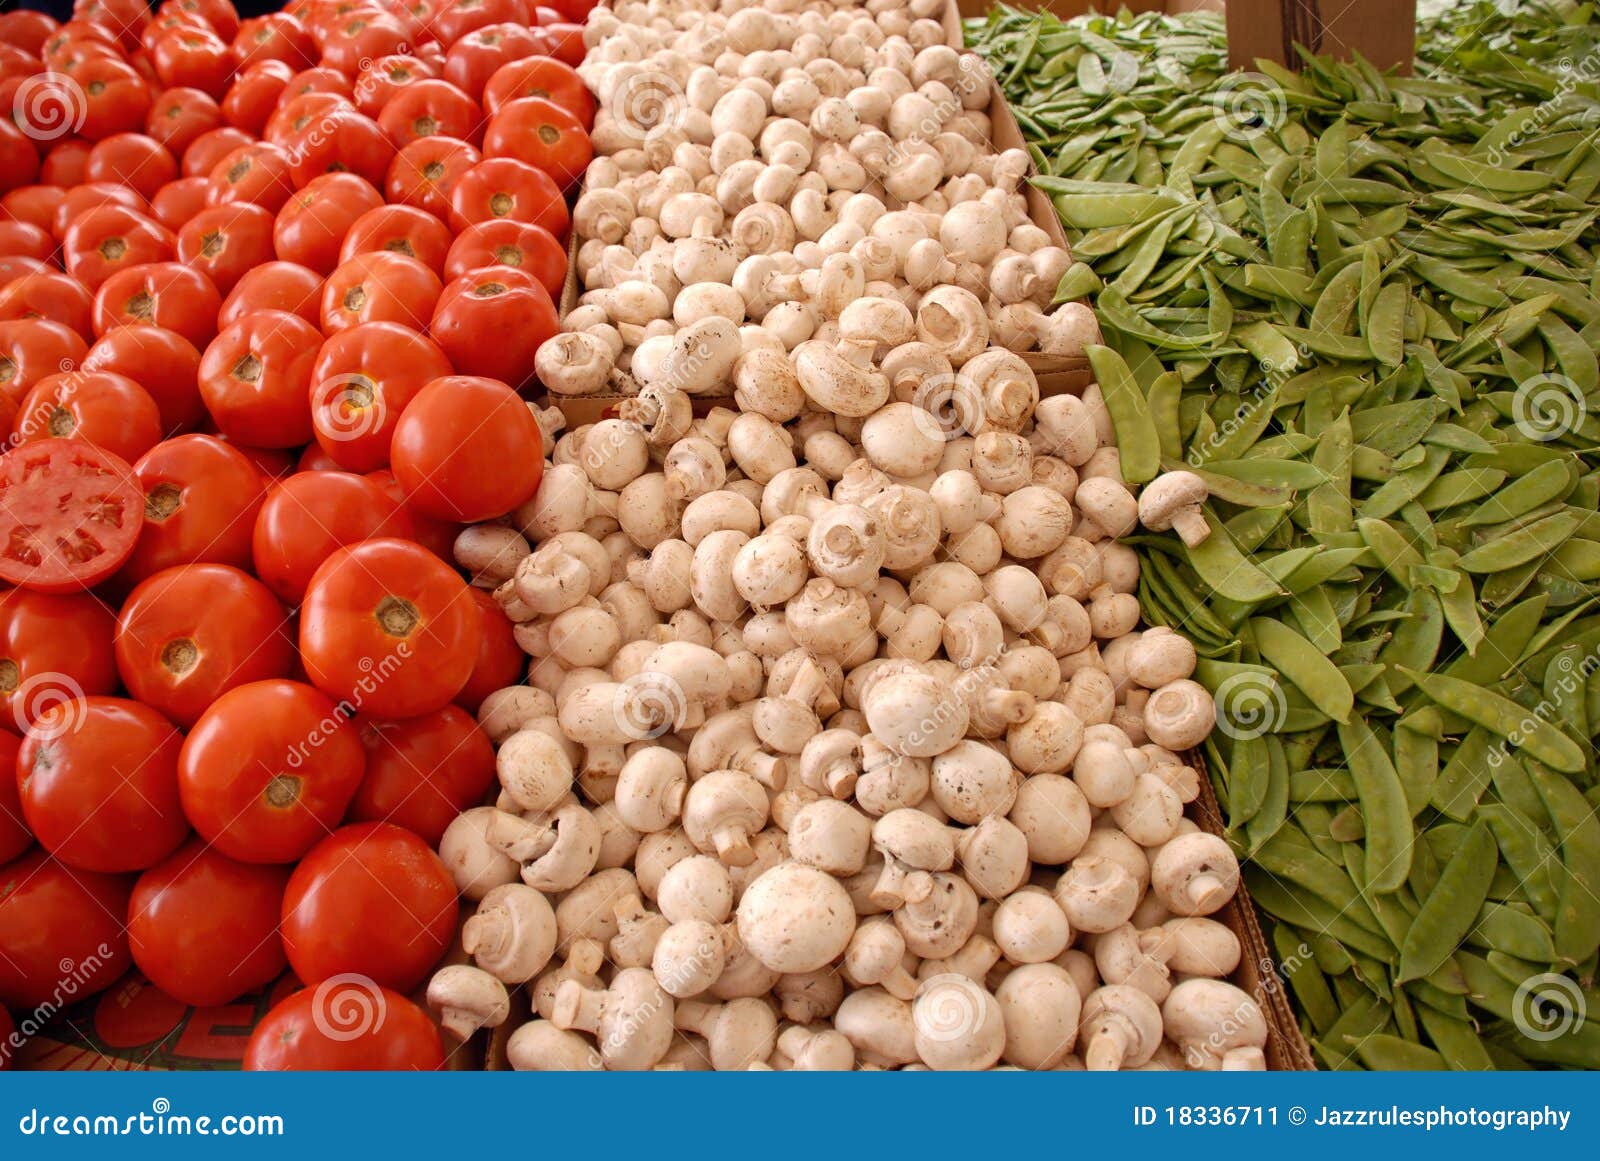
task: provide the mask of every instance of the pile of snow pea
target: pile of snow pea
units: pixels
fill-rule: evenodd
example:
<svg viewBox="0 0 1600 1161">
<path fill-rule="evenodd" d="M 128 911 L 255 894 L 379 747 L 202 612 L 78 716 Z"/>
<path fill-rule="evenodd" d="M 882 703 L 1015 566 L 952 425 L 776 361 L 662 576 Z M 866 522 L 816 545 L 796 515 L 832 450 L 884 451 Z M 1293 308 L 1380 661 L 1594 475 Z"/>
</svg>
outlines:
<svg viewBox="0 0 1600 1161">
<path fill-rule="evenodd" d="M 1253 74 L 1228 74 L 1221 19 L 1210 15 L 1057 17 L 1002 8 L 967 27 L 1011 102 L 1077 257 L 1057 295 L 1095 303 L 1107 348 L 1091 351 L 1130 482 L 1183 468 L 1205 479 L 1210 536 L 1192 548 L 1173 535 L 1131 537 L 1145 560 L 1140 594 L 1146 619 L 1188 635 L 1219 711 L 1207 763 L 1257 905 L 1271 916 L 1279 964 L 1320 1062 L 1334 1068 L 1600 1067 L 1600 826 L 1595 739 L 1600 720 L 1600 188 L 1600 29 L 1588 4 L 1525 4 L 1509 15 L 1488 3 L 1468 5 L 1421 29 L 1415 77 L 1382 76 L 1367 64 L 1308 58 L 1299 74 L 1263 62 Z"/>
</svg>

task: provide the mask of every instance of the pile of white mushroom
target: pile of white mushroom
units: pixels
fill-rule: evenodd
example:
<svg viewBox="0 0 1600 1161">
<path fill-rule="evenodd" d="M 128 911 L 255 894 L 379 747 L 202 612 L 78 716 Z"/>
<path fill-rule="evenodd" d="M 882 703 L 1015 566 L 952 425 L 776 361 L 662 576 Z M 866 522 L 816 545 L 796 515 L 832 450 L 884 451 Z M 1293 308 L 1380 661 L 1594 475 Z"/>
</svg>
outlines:
<svg viewBox="0 0 1600 1161">
<path fill-rule="evenodd" d="M 986 152 L 982 104 L 958 84 L 974 58 L 950 50 L 926 0 L 746 5 L 650 0 L 592 13 L 586 78 L 605 106 L 642 77 L 682 87 L 683 115 L 629 141 L 603 112 L 579 221 L 585 302 L 541 354 L 541 377 L 570 391 L 625 390 L 620 417 L 577 428 L 557 441 L 538 497 L 503 521 L 463 532 L 456 558 L 502 604 L 532 660 L 526 683 L 490 695 L 479 720 L 498 748 L 499 802 L 464 813 L 440 846 L 474 912 L 462 934 L 469 963 L 440 971 L 429 996 L 458 1036 L 508 1019 L 510 989 L 526 988 L 531 1015 L 506 1044 L 513 1068 L 1263 1068 L 1267 1026 L 1256 1000 L 1226 980 L 1242 958 L 1238 936 L 1214 916 L 1235 895 L 1240 870 L 1226 842 L 1183 817 L 1200 779 L 1183 758 L 1215 725 L 1190 644 L 1168 629 L 1139 629 L 1138 556 L 1119 542 L 1141 519 L 1098 388 L 1044 397 L 1018 349 L 1092 341 L 1093 315 L 1042 313 L 1064 261 L 1026 220 L 1015 186 L 1025 160 Z M 1204 535 L 1194 493 L 1175 472 L 1145 489 L 1144 521 Z M 731 392 L 739 404 L 695 419 L 691 396 Z M 960 428 L 934 412 L 955 397 Z"/>
</svg>

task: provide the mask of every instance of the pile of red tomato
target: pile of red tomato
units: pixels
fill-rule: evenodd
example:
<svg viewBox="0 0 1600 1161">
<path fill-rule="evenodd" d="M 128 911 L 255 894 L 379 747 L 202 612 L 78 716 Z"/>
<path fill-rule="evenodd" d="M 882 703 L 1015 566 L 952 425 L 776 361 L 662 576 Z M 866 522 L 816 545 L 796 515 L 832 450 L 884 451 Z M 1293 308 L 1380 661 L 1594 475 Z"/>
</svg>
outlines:
<svg viewBox="0 0 1600 1161">
<path fill-rule="evenodd" d="M 247 1067 L 438 1067 L 439 1036 L 410 1000 L 455 935 L 457 892 L 432 847 L 458 811 L 481 801 L 494 780 L 494 753 L 472 716 L 486 693 L 519 679 L 524 659 L 499 608 L 449 563 L 458 527 L 515 509 L 539 486 L 541 435 L 525 402 L 537 346 L 556 330 L 570 197 L 589 159 L 593 103 L 576 73 L 588 0 L 296 0 L 281 12 L 241 21 L 229 0 L 80 0 L 68 24 L 25 10 L 0 15 L 0 432 L 0 720 L 0 1067 L 12 1054 L 11 1013 L 26 1025 L 137 970 L 184 1004 L 224 1004 L 291 971 L 307 987 L 276 1006 L 252 1037 Z M 329 1035 L 315 986 L 350 973 L 371 981 L 389 1012 L 370 1036 Z"/>
</svg>

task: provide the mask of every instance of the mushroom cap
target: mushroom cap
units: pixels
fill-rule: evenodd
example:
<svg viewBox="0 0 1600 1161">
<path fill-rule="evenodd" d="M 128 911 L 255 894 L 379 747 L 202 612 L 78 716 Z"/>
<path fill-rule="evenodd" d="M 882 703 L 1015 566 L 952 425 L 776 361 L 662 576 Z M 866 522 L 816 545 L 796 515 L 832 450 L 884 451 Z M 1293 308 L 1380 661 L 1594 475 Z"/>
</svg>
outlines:
<svg viewBox="0 0 1600 1161">
<path fill-rule="evenodd" d="M 1001 1008 L 995 997 L 969 977 L 954 971 L 928 976 L 919 986 L 912 1010 L 915 1048 L 923 1063 L 936 1070 L 978 1070 L 990 1068 L 999 1060 L 1005 1048 L 1006 1028 Z"/>
<path fill-rule="evenodd" d="M 1074 1050 L 1078 1033 L 1082 1001 L 1077 985 L 1068 971 L 1054 963 L 1035 963 L 1021 966 L 1008 973 L 995 992 L 1006 1028 L 1004 1058 L 1009 1064 L 1028 1069 L 1052 1069 L 1060 1065 Z"/>
<path fill-rule="evenodd" d="M 1151 863 L 1151 888 L 1171 912 L 1180 916 L 1208 915 L 1220 909 L 1236 892 L 1239 881 L 1239 864 L 1227 842 L 1219 837 L 1198 830 L 1172 838 L 1159 849 Z"/>
<path fill-rule="evenodd" d="M 950 828 L 922 810 L 913 808 L 900 808 L 886 813 L 872 825 L 872 840 L 874 845 L 886 854 L 919 870 L 930 871 L 947 871 L 953 863 L 955 851 L 955 835 Z"/>
<path fill-rule="evenodd" d="M 848 894 L 833 876 L 801 863 L 788 860 L 765 871 L 747 887 L 737 909 L 738 936 L 750 953 L 769 969 L 785 974 L 802 973 L 820 969 L 844 952 L 856 927 L 856 914 Z"/>
<path fill-rule="evenodd" d="M 1183 1049 L 1187 1063 L 1195 1069 L 1220 1070 L 1224 1055 L 1230 1050 L 1245 1047 L 1260 1048 L 1266 1044 L 1268 1032 L 1265 1016 L 1256 1000 L 1240 988 L 1221 980 L 1198 978 L 1182 981 L 1171 990 L 1161 1010 L 1167 1036 Z"/>
<path fill-rule="evenodd" d="M 1173 516 L 1182 509 L 1203 503 L 1208 498 L 1209 492 L 1204 480 L 1193 472 L 1178 470 L 1162 474 L 1145 486 L 1139 497 L 1139 519 L 1144 526 L 1153 531 L 1164 531 L 1171 528 Z"/>
</svg>

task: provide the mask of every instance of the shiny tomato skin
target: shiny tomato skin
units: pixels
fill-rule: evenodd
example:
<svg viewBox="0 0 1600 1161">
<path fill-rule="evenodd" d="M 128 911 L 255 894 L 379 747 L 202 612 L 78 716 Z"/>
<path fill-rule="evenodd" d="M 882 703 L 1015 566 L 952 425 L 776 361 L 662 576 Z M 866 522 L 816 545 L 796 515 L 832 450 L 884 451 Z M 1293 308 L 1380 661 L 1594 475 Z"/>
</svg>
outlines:
<svg viewBox="0 0 1600 1161">
<path fill-rule="evenodd" d="M 450 232 L 441 221 L 429 212 L 407 205 L 381 205 L 366 212 L 351 225 L 340 248 L 339 262 L 346 262 L 363 253 L 388 252 L 418 259 L 437 274 L 441 270 L 451 243 Z"/>
<path fill-rule="evenodd" d="M 181 1003 L 201 1007 L 224 1005 L 277 979 L 287 964 L 278 930 L 288 868 L 234 861 L 194 837 L 166 860 L 144 872 L 135 884 L 129 903 L 128 935 L 134 963 L 154 985 Z"/>
<path fill-rule="evenodd" d="M 134 69 L 120 60 L 107 57 L 98 57 L 84 60 L 73 72 L 70 81 L 77 86 L 76 95 L 69 96 L 68 100 L 76 100 L 84 115 L 77 131 L 83 139 L 93 142 L 120 132 L 137 131 L 142 128 L 151 102 L 151 88 Z M 47 83 L 53 74 L 45 74 Z"/>
<path fill-rule="evenodd" d="M 94 145 L 86 159 L 85 176 L 89 181 L 119 181 L 130 186 L 148 200 L 165 183 L 176 179 L 179 175 L 177 161 L 166 145 L 143 133 L 124 133 L 105 138 Z"/>
<path fill-rule="evenodd" d="M 531 273 L 512 267 L 490 266 L 471 271 L 452 281 L 440 295 L 428 329 L 459 374 L 493 378 L 518 388 L 533 380 L 537 349 L 560 330 L 559 318 L 551 295 Z"/>
<path fill-rule="evenodd" d="M 542 476 L 541 434 L 528 405 L 501 381 L 481 377 L 454 376 L 433 380 L 419 391 L 399 420 L 391 449 L 392 468 L 412 507 L 436 518 L 476 523 L 511 511 L 533 497 Z"/>
<path fill-rule="evenodd" d="M 93 297 L 80 282 L 59 270 L 21 276 L 0 286 L 0 321 L 34 318 L 41 318 L 67 326 L 87 342 L 93 341 Z"/>
<path fill-rule="evenodd" d="M 373 539 L 337 550 L 318 568 L 308 587 L 300 618 L 300 653 L 310 682 L 331 696 L 350 702 L 360 712 L 384 718 L 408 718 L 430 713 L 451 702 L 468 680 L 481 643 L 482 626 L 465 584 L 452 568 L 417 544 L 395 539 Z"/>
<path fill-rule="evenodd" d="M 397 93 L 422 80 L 437 76 L 436 70 L 418 57 L 404 52 L 362 62 L 356 75 L 351 94 L 359 110 L 368 117 L 377 118 L 380 112 Z"/>
<path fill-rule="evenodd" d="M 342 94 L 320 90 L 293 96 L 286 93 L 277 103 L 262 132 L 264 140 L 283 149 L 293 149 L 311 133 L 318 132 L 339 112 L 356 112 L 352 99 Z"/>
<path fill-rule="evenodd" d="M 206 200 L 209 189 L 209 180 L 204 177 L 197 176 L 183 178 L 167 183 L 157 190 L 151 201 L 152 215 L 170 230 L 176 231 L 206 207 Z"/>
<path fill-rule="evenodd" d="M 289 863 L 299 858 L 339 823 L 364 773 L 365 755 L 357 734 L 332 700 L 302 682 L 273 679 L 239 686 L 222 695 L 204 713 L 184 741 L 178 761 L 178 779 L 184 809 L 198 833 L 226 856 L 250 863 Z"/>
<path fill-rule="evenodd" d="M 413 528 L 410 516 L 394 497 L 367 478 L 337 469 L 294 474 L 273 487 L 262 507 L 253 532 L 253 556 L 258 577 L 279 599 L 292 606 L 300 603 L 313 575 L 325 560 L 340 548 L 372 538 L 409 539 Z"/>
<path fill-rule="evenodd" d="M 297 186 L 291 174 L 291 159 L 284 150 L 273 144 L 262 142 L 239 147 L 219 159 L 209 173 L 208 204 L 214 206 L 249 203 L 275 213 L 283 207 Z"/>
<path fill-rule="evenodd" d="M 200 353 L 191 342 L 176 332 L 155 326 L 129 325 L 111 329 L 92 346 L 82 362 L 82 370 L 112 372 L 132 379 L 146 390 L 157 406 L 162 435 L 173 435 L 193 428 L 206 414 L 197 384 Z"/>
<path fill-rule="evenodd" d="M 315 92 L 331 93 L 353 100 L 353 86 L 351 80 L 336 70 L 323 67 L 314 67 L 296 73 L 291 77 L 280 98 L 280 103 L 291 101 L 296 97 Z"/>
<path fill-rule="evenodd" d="M 275 12 L 242 21 L 233 40 L 234 55 L 241 70 L 260 60 L 275 60 L 285 62 L 293 71 L 309 67 L 313 64 L 316 51 L 313 39 L 300 22 L 291 15 Z"/>
<path fill-rule="evenodd" d="M 190 145 L 202 135 L 225 124 L 223 114 L 216 101 L 198 89 L 170 88 L 158 94 L 153 101 L 144 129 L 147 134 L 166 148 L 174 158 L 181 159 Z"/>
<path fill-rule="evenodd" d="M 148 212 L 148 202 L 134 190 L 119 183 L 93 182 L 79 182 L 69 187 L 57 204 L 51 226 L 52 233 L 58 240 L 64 238 L 68 229 L 78 218 L 92 210 L 107 206 L 119 206 L 138 213 Z"/>
<path fill-rule="evenodd" d="M 437 344 L 416 330 L 393 323 L 365 323 L 339 331 L 322 344 L 313 369 L 310 401 L 316 440 L 326 454 L 340 466 L 355 473 L 372 471 L 388 465 L 393 433 L 406 406 L 427 381 L 450 373 L 450 363 Z"/>
<path fill-rule="evenodd" d="M 167 567 L 198 562 L 221 563 L 247 569 L 250 564 L 250 534 L 265 493 L 265 480 L 248 458 L 223 441 L 209 435 L 189 434 L 162 442 L 135 465 L 134 471 L 144 496 L 144 519 L 138 542 L 121 575 L 127 588 Z"/>
<path fill-rule="evenodd" d="M 358 717 L 355 722 L 367 752 L 366 774 L 349 810 L 349 821 L 384 821 L 412 832 L 434 847 L 448 825 L 464 810 L 480 804 L 495 777 L 494 748 L 470 714 L 453 704 L 431 714 L 397 722 Z"/>
<path fill-rule="evenodd" d="M 21 589 L 0 590 L 0 674 L 5 676 L 0 692 L 0 728 L 21 735 L 36 716 L 59 701 L 85 695 L 109 695 L 118 688 L 113 646 L 115 614 L 96 598 L 86 594 L 44 594 Z M 0 858 L 11 857 L 0 848 Z"/>
<path fill-rule="evenodd" d="M 227 328 L 248 315 L 262 311 L 281 311 L 297 315 L 314 325 L 320 324 L 320 300 L 324 279 L 314 271 L 291 262 L 274 261 L 252 268 L 237 281 L 225 300 L 218 316 L 218 327 Z"/>
<path fill-rule="evenodd" d="M 297 187 L 303 187 L 317 175 L 343 171 L 353 172 L 375 185 L 382 182 L 395 153 L 395 148 L 376 121 L 351 108 L 338 110 L 318 122 L 313 131 L 301 137 L 297 147 L 291 147 L 291 175 Z"/>
<path fill-rule="evenodd" d="M 513 624 L 490 595 L 475 586 L 471 592 L 480 613 L 483 635 L 478 655 L 468 682 L 456 696 L 453 703 L 474 714 L 483 700 L 491 693 L 506 686 L 520 683 L 528 664 L 528 658 L 516 640 Z"/>
<path fill-rule="evenodd" d="M 472 224 L 457 235 L 446 258 L 442 276 L 454 280 L 486 266 L 510 266 L 534 277 L 554 301 L 561 295 L 567 275 L 567 262 L 565 249 L 548 230 L 535 225 L 503 219 Z"/>
<path fill-rule="evenodd" d="M 87 353 L 87 345 L 83 337 L 63 324 L 38 317 L 0 322 L 0 392 L 18 404 L 39 380 L 76 367 Z"/>
<path fill-rule="evenodd" d="M 251 134 L 232 125 L 224 125 L 202 133 L 187 146 L 181 159 L 181 172 L 184 177 L 197 176 L 208 177 L 217 162 L 233 150 L 252 143 L 255 139 Z"/>
<path fill-rule="evenodd" d="M 225 94 L 234 71 L 234 61 L 230 46 L 214 34 L 203 29 L 176 27 L 169 29 L 158 38 L 152 48 L 151 59 L 155 72 L 162 85 L 169 87 L 180 86 L 196 88 L 216 99 Z"/>
<path fill-rule="evenodd" d="M 403 147 L 392 162 L 386 178 L 385 189 L 389 202 L 414 206 L 444 221 L 449 220 L 450 192 L 457 178 L 481 160 L 479 152 L 466 142 L 451 138 L 435 136 L 418 139 Z"/>
<path fill-rule="evenodd" d="M 527 222 L 543 227 L 559 239 L 565 238 L 571 218 L 559 186 L 548 174 L 514 158 L 486 158 L 459 177 L 451 191 L 451 224 L 459 232 L 474 223 L 499 219 Z"/>
<path fill-rule="evenodd" d="M 485 157 L 515 157 L 547 173 L 564 189 L 571 189 L 580 182 L 593 155 L 593 149 L 584 126 L 569 109 L 545 98 L 527 97 L 504 104 L 490 121 L 484 135 L 483 148 Z"/>
<path fill-rule="evenodd" d="M 542 52 L 574 68 L 583 63 L 587 51 L 583 41 L 583 24 L 564 21 L 541 23 L 539 31 Z"/>
<path fill-rule="evenodd" d="M 0 250 L 10 256 L 25 256 L 48 262 L 53 260 L 58 248 L 54 238 L 42 228 L 27 222 L 11 221 L 0 221 Z"/>
<path fill-rule="evenodd" d="M 324 284 L 321 305 L 322 330 L 329 335 L 361 323 L 390 322 L 421 330 L 426 328 L 442 289 L 438 275 L 422 261 L 395 252 L 380 251 L 359 254 L 341 264 Z"/>
<path fill-rule="evenodd" d="M 53 223 L 57 210 L 66 197 L 67 189 L 58 186 L 42 184 L 36 184 L 13 189 L 0 198 L 0 210 L 8 218 L 29 223 L 53 232 Z"/>
<path fill-rule="evenodd" d="M 22 738 L 6 730 L 0 730 L 0 864 L 7 863 L 19 856 L 31 846 L 34 840 L 23 819 L 16 775 L 16 762 Z M 0 1059 L 4 1058 L 4 1045 L 0 1042 Z"/>
<path fill-rule="evenodd" d="M 175 240 L 171 231 L 148 215 L 117 206 L 106 205 L 88 211 L 73 219 L 61 241 L 65 270 L 94 291 L 115 273 L 143 264 L 166 262 L 173 257 Z"/>
<path fill-rule="evenodd" d="M 274 448 L 299 447 L 313 436 L 308 390 L 321 336 L 313 326 L 298 316 L 277 311 L 252 314 L 225 329 L 206 349 L 201 362 L 198 384 L 207 409 L 218 428 L 234 441 L 248 446 Z"/>
<path fill-rule="evenodd" d="M 277 214 L 274 230 L 274 248 L 279 259 L 309 268 L 324 276 L 332 272 L 341 260 L 341 246 L 352 225 L 370 211 L 383 208 L 383 197 L 372 184 L 352 173 L 329 173 L 313 179 L 290 197 Z"/>
<path fill-rule="evenodd" d="M 107 988 L 120 979 L 132 963 L 124 928 L 131 883 L 127 877 L 74 870 L 37 848 L 0 869 L 0 946 L 7 950 L 0 958 L 0 1004 L 23 1012 L 57 1000 L 64 972 L 76 983 L 74 997 L 87 997 Z"/>
<path fill-rule="evenodd" d="M 58 22 L 48 14 L 40 11 L 25 9 L 15 9 L 0 16 L 0 41 L 15 46 L 32 55 L 38 55 L 44 43 L 58 27 Z"/>
<path fill-rule="evenodd" d="M 129 268 L 111 276 L 99 287 L 94 300 L 95 334 L 102 336 L 115 327 L 140 324 L 160 327 L 177 332 L 198 348 L 204 347 L 216 334 L 216 317 L 223 300 L 206 273 L 175 262 L 159 262 Z"/>
<path fill-rule="evenodd" d="M 219 111 L 228 124 L 249 134 L 260 135 L 295 72 L 288 63 L 278 60 L 261 59 L 240 70 L 225 96 L 221 99 Z"/>
<path fill-rule="evenodd" d="M 411 539 L 445 562 L 453 560 L 453 544 L 463 525 L 432 517 L 408 505 L 404 491 L 396 480 L 392 471 L 387 468 L 368 473 L 366 477 L 381 488 L 406 510 L 411 519 L 413 528 Z"/>
<path fill-rule="evenodd" d="M 165 716 L 138 702 L 114 697 L 94 696 L 55 704 L 35 718 L 23 740 L 17 762 L 17 776 L 24 818 L 41 845 L 64 863 L 83 870 L 112 873 L 145 869 L 162 860 L 181 843 L 190 829 L 178 798 L 177 763 L 182 737 Z"/>
<path fill-rule="evenodd" d="M 476 102 L 450 82 L 435 77 L 415 82 L 396 94 L 386 104 L 378 116 L 379 123 L 398 149 L 429 136 L 443 136 L 476 144 L 482 137 L 483 114 Z"/>
<path fill-rule="evenodd" d="M 247 202 L 229 205 L 209 207 L 198 214 L 180 229 L 177 236 L 177 250 L 180 261 L 196 268 L 210 277 L 220 293 L 226 295 L 247 272 L 272 260 L 273 214 L 261 207 Z"/>
<path fill-rule="evenodd" d="M 504 65 L 538 51 L 540 42 L 536 31 L 523 23 L 507 23 L 503 22 L 474 30 L 450 45 L 440 74 L 474 99 L 479 99 L 488 80 Z"/>
<path fill-rule="evenodd" d="M 404 993 L 417 987 L 446 951 L 454 935 L 459 906 L 454 882 L 443 862 L 420 837 L 397 826 L 377 821 L 344 826 L 317 844 L 293 872 L 283 901 L 282 936 L 291 967 L 301 980 L 320 981 L 339 975 L 357 974 Z"/>
<path fill-rule="evenodd" d="M 547 99 L 568 109 L 583 127 L 592 126 L 595 113 L 595 100 L 575 69 L 561 61 L 548 57 L 529 56 L 504 64 L 485 84 L 482 103 L 489 114 L 496 114 L 503 107 L 516 100 L 531 97 Z"/>
<path fill-rule="evenodd" d="M 46 377 L 35 386 L 19 407 L 13 430 L 13 444 L 18 446 L 54 438 L 85 440 L 129 462 L 137 460 L 162 440 L 161 416 L 154 399 L 136 381 L 116 373 L 78 371 Z"/>
<path fill-rule="evenodd" d="M 353 77 L 360 72 L 360 62 L 402 54 L 410 39 L 410 34 L 405 24 L 389 13 L 381 10 L 371 10 L 351 15 L 339 21 L 322 44 L 321 65 L 334 68 Z"/>
<path fill-rule="evenodd" d="M 525 0 L 458 0 L 442 7 L 432 23 L 441 43 L 452 44 L 469 33 L 488 26 L 504 23 L 529 24 L 531 19 L 531 5 Z"/>
<path fill-rule="evenodd" d="M 130 558 L 140 534 L 140 494 L 137 479 L 125 461 L 85 440 L 49 439 L 16 448 L 0 456 L 0 486 L 5 492 L 7 504 L 0 506 L 0 580 L 38 592 L 65 593 L 93 587 L 110 576 Z"/>
<path fill-rule="evenodd" d="M 185 728 L 191 727 L 223 692 L 251 682 L 287 676 L 294 666 L 294 643 L 288 616 L 265 584 L 228 565 L 191 564 L 165 570 L 142 581 L 125 600 L 117 620 L 115 647 L 118 670 L 130 694 Z"/>
<path fill-rule="evenodd" d="M 334 979 L 290 995 L 270 1011 L 251 1034 L 242 1063 L 244 1071 L 434 1071 L 444 1067 L 445 1055 L 438 1029 L 422 1009 L 397 992 L 360 980 Z"/>
</svg>

